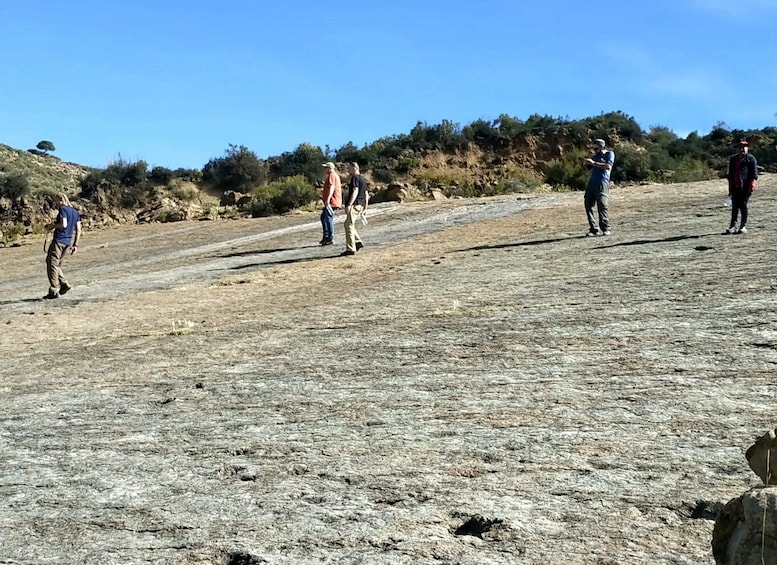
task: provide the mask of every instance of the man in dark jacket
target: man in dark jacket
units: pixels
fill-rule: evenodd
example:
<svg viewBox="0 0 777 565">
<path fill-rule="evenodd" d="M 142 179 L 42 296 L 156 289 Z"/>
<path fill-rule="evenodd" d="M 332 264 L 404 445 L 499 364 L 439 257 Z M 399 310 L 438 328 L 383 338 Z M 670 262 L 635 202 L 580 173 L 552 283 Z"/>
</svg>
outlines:
<svg viewBox="0 0 777 565">
<path fill-rule="evenodd" d="M 757 184 L 758 172 L 757 162 L 755 156 L 749 153 L 748 142 L 743 140 L 737 144 L 738 153 L 730 158 L 727 173 L 729 192 L 732 203 L 730 226 L 723 234 L 744 234 L 748 232 L 746 225 L 748 218 L 748 201 Z M 740 217 L 739 229 L 736 227 L 738 213 Z"/>
</svg>

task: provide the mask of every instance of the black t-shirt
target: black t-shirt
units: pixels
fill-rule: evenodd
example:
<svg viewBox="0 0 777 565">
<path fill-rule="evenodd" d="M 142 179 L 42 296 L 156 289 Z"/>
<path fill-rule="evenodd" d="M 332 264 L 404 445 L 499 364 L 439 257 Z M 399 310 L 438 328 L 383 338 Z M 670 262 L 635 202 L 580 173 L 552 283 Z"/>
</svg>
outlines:
<svg viewBox="0 0 777 565">
<path fill-rule="evenodd" d="M 351 177 L 349 184 L 349 190 L 348 197 L 346 201 L 346 204 L 350 203 L 354 190 L 358 190 L 358 192 L 355 203 L 364 206 L 366 202 L 366 198 L 368 187 L 366 180 L 360 173 Z"/>
</svg>

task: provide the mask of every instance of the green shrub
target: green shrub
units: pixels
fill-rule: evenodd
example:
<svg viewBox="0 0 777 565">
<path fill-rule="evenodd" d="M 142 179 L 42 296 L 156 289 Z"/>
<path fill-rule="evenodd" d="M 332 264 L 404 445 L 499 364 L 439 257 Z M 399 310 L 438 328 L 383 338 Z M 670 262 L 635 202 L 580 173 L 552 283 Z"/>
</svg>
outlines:
<svg viewBox="0 0 777 565">
<path fill-rule="evenodd" d="M 24 176 L 17 174 L 6 174 L 1 176 L 0 177 L 0 196 L 15 199 L 31 195 L 31 190 L 28 179 Z"/>
<path fill-rule="evenodd" d="M 149 179 L 153 182 L 158 185 L 167 185 L 173 178 L 173 173 L 170 169 L 160 166 L 154 166 L 149 175 Z"/>
<path fill-rule="evenodd" d="M 242 192 L 247 192 L 267 179 L 267 165 L 252 152 L 244 146 L 238 146 L 230 144 L 223 157 L 211 159 L 204 167 L 202 173 L 202 179 L 222 191 L 232 190 Z"/>
<path fill-rule="evenodd" d="M 309 183 L 305 177 L 301 175 L 280 179 L 254 190 L 250 210 L 253 217 L 266 216 L 285 213 L 292 210 L 306 205 L 319 199 L 320 195 L 315 187 Z"/>
<path fill-rule="evenodd" d="M 643 182 L 647 180 L 651 177 L 651 172 L 649 159 L 647 151 L 624 147 L 616 151 L 616 161 L 611 174 L 612 181 L 617 183 L 630 182 Z"/>
<path fill-rule="evenodd" d="M 428 169 L 417 174 L 415 178 L 415 184 L 424 189 L 439 188 L 448 196 L 452 196 L 471 197 L 476 195 L 473 184 L 464 171 L 460 169 Z"/>
<path fill-rule="evenodd" d="M 502 194 L 528 192 L 535 191 L 543 184 L 541 176 L 533 170 L 521 167 L 510 169 L 505 176 L 498 180 L 496 184 L 491 186 L 480 195 L 487 196 Z"/>
<path fill-rule="evenodd" d="M 675 182 L 692 182 L 712 179 L 717 178 L 717 173 L 703 162 L 692 158 L 684 158 L 679 163 L 671 179 Z"/>
<path fill-rule="evenodd" d="M 392 170 L 384 167 L 378 168 L 372 168 L 372 176 L 376 181 L 384 183 L 391 183 L 396 181 L 398 175 Z"/>
<path fill-rule="evenodd" d="M 269 170 L 271 179 L 280 179 L 288 177 L 293 177 L 301 175 L 311 183 L 315 182 L 323 177 L 325 171 L 322 167 L 323 163 L 330 160 L 318 146 L 314 146 L 308 143 L 302 143 L 292 152 L 286 152 L 279 156 L 269 160 Z"/>
<path fill-rule="evenodd" d="M 7 223 L 9 224 L 4 224 L 0 230 L 0 235 L 2 235 L 2 241 L 5 243 L 11 243 L 15 241 L 25 234 L 25 228 L 23 224 L 17 223 Z"/>
<path fill-rule="evenodd" d="M 176 178 L 170 181 L 169 188 L 169 192 L 176 198 L 185 202 L 193 202 L 200 196 L 200 190 L 196 185 L 188 181 Z"/>
<path fill-rule="evenodd" d="M 583 160 L 591 155 L 585 150 L 577 149 L 566 153 L 560 158 L 554 159 L 547 163 L 544 173 L 545 177 L 545 182 L 553 186 L 559 186 L 564 185 L 576 190 L 585 190 L 590 176 L 590 170 L 582 165 Z"/>
</svg>

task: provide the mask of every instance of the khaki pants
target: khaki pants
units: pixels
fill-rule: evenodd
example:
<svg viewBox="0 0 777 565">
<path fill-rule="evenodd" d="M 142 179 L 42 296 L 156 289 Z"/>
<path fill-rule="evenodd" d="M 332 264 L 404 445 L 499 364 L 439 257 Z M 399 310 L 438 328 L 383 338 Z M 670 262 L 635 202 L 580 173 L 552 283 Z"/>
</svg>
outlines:
<svg viewBox="0 0 777 565">
<path fill-rule="evenodd" d="M 357 242 L 361 243 L 362 241 L 356 230 L 355 224 L 363 210 L 363 205 L 355 204 L 348 209 L 348 210 L 344 224 L 346 244 L 347 250 L 356 252 L 356 244 Z"/>
<path fill-rule="evenodd" d="M 49 292 L 52 294 L 59 294 L 60 288 L 62 286 L 66 287 L 70 286 L 66 280 L 63 272 L 61 268 L 61 264 L 69 247 L 67 244 L 52 242 L 49 247 L 46 260 L 47 268 L 47 273 L 50 285 Z"/>
</svg>

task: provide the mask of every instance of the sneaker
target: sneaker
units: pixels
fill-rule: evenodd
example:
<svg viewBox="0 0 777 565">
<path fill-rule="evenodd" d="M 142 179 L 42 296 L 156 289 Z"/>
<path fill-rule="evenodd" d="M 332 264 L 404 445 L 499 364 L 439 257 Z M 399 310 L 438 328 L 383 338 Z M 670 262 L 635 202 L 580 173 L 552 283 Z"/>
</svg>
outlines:
<svg viewBox="0 0 777 565">
<path fill-rule="evenodd" d="M 741 226 L 736 232 L 736 234 L 746 234 L 748 231 L 746 227 L 745 226 Z"/>
<path fill-rule="evenodd" d="M 361 250 L 364 246 L 362 242 L 356 242 L 355 247 L 356 251 L 357 251 Z"/>
<path fill-rule="evenodd" d="M 59 296 L 64 295 L 72 289 L 72 286 L 70 285 L 61 285 L 60 287 Z"/>
<path fill-rule="evenodd" d="M 738 229 L 734 226 L 732 226 L 727 229 L 727 230 L 723 232 L 723 235 L 729 235 L 737 233 Z"/>
<path fill-rule="evenodd" d="M 320 243 L 321 246 L 326 246 L 331 245 L 335 242 L 333 241 L 335 240 L 327 238 L 329 239 L 323 239 Z"/>
<path fill-rule="evenodd" d="M 589 230 L 586 234 L 586 236 L 591 237 L 600 235 L 600 232 L 597 230 Z"/>
<path fill-rule="evenodd" d="M 356 252 L 355 251 L 347 250 L 347 249 L 341 253 L 340 256 L 352 256 L 356 254 Z"/>
<path fill-rule="evenodd" d="M 611 235 L 611 230 L 607 229 L 602 232 L 602 235 L 607 236 Z"/>
<path fill-rule="evenodd" d="M 55 299 L 59 298 L 59 294 L 57 293 L 50 292 L 48 293 L 41 298 L 49 300 L 51 299 Z"/>
</svg>

